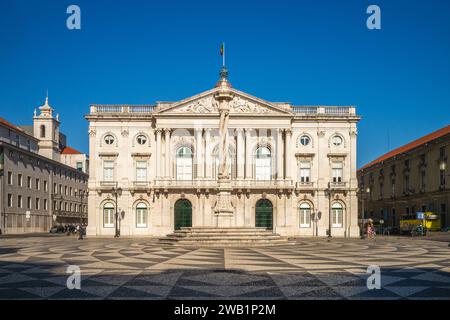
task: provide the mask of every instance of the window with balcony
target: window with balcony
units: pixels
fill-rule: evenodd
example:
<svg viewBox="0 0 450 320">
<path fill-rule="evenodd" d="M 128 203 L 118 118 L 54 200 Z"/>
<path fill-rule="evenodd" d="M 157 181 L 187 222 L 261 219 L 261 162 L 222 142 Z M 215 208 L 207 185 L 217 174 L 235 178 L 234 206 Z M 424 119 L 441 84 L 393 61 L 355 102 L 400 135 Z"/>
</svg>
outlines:
<svg viewBox="0 0 450 320">
<path fill-rule="evenodd" d="M 333 161 L 332 164 L 332 182 L 335 183 L 342 183 L 343 181 L 343 162 L 341 161 Z"/>
<path fill-rule="evenodd" d="M 106 203 L 103 208 L 103 224 L 104 228 L 114 228 L 115 224 L 114 222 L 114 218 L 115 212 L 114 214 L 115 209 L 114 205 L 111 203 Z"/>
<path fill-rule="evenodd" d="M 177 150 L 176 155 L 176 174 L 177 180 L 192 180 L 193 178 L 193 154 L 191 148 L 187 147 L 181 147 Z"/>
<path fill-rule="evenodd" d="M 136 207 L 136 227 L 139 228 L 146 228 L 148 223 L 148 212 L 147 205 L 144 203 L 139 203 Z"/>
<path fill-rule="evenodd" d="M 8 194 L 8 198 L 7 203 L 8 207 L 12 207 L 13 205 L 13 196 L 12 194 Z"/>
<path fill-rule="evenodd" d="M 145 161 L 136 161 L 136 181 L 139 182 L 147 182 L 147 162 Z"/>
<path fill-rule="evenodd" d="M 271 151 L 266 147 L 260 147 L 256 150 L 255 157 L 255 179 L 258 180 L 264 180 L 266 181 L 271 180 L 272 174 L 272 168 L 271 161 L 272 163 L 271 155 Z"/>
<path fill-rule="evenodd" d="M 404 191 L 405 193 L 409 193 L 410 187 L 410 178 L 408 174 L 404 176 Z"/>
<path fill-rule="evenodd" d="M 311 226 L 311 206 L 307 203 L 301 203 L 299 207 L 299 211 L 300 227 L 303 228 L 307 228 Z"/>
<path fill-rule="evenodd" d="M 421 170 L 420 173 L 420 186 L 421 192 L 425 192 L 426 184 L 426 172 L 425 170 Z"/>
<path fill-rule="evenodd" d="M 299 181 L 302 183 L 309 183 L 311 180 L 311 162 L 309 161 L 300 161 L 299 164 Z"/>
<path fill-rule="evenodd" d="M 341 203 L 340 203 L 337 202 L 332 205 L 332 227 L 339 228 L 341 228 L 343 225 L 343 207 Z"/>
<path fill-rule="evenodd" d="M 114 181 L 114 163 L 113 161 L 105 160 L 103 163 L 103 181 L 110 182 Z"/>
</svg>

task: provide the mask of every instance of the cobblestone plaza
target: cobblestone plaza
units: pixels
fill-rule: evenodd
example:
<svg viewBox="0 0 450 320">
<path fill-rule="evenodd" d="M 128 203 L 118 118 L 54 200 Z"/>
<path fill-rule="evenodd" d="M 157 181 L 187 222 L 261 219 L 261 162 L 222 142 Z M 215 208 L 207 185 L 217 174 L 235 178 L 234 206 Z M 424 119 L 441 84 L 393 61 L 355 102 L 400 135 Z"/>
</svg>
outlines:
<svg viewBox="0 0 450 320">
<path fill-rule="evenodd" d="M 378 238 L 374 240 L 348 239 L 318 239 L 296 240 L 284 245 L 246 248 L 192 248 L 176 246 L 162 246 L 156 239 L 148 238 L 99 238 L 77 241 L 76 237 L 58 236 L 12 237 L 1 238 L 0 261 L 0 299 L 237 299 L 441 299 L 450 299 L 450 249 L 447 242 L 390 237 Z M 371 265 L 378 265 L 381 269 L 381 290 L 371 290 L 367 289 L 367 268 Z M 66 286 L 68 276 L 67 269 L 71 264 L 81 268 L 81 290 L 69 290 Z"/>
</svg>

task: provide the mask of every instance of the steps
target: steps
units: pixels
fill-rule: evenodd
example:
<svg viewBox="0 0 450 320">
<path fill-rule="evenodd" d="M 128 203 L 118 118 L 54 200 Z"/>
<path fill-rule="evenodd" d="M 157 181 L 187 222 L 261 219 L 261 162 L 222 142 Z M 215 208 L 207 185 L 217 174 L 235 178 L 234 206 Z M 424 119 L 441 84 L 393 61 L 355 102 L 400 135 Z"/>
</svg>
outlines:
<svg viewBox="0 0 450 320">
<path fill-rule="evenodd" d="M 288 240 L 273 232 L 264 228 L 247 228 L 243 227 L 225 228 L 199 227 L 191 227 L 189 228 L 182 228 L 167 236 L 159 239 L 159 244 L 170 245 L 195 246 L 195 247 L 208 246 L 218 247 L 231 246 L 239 246 L 278 245 L 287 244 Z"/>
</svg>

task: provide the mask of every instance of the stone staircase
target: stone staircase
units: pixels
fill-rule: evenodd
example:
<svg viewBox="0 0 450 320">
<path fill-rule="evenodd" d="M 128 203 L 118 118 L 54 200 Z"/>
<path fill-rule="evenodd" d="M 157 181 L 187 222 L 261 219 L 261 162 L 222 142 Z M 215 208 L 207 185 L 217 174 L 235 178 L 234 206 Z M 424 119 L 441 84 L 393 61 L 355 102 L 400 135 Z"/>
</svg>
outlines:
<svg viewBox="0 0 450 320">
<path fill-rule="evenodd" d="M 205 246 L 223 247 L 230 246 L 255 246 L 280 245 L 288 243 L 288 239 L 283 237 L 265 228 L 251 228 L 241 227 L 225 228 L 203 227 L 188 227 L 186 228 L 182 228 L 167 236 L 159 239 L 159 244 L 170 245 L 176 245 L 200 247 Z"/>
</svg>

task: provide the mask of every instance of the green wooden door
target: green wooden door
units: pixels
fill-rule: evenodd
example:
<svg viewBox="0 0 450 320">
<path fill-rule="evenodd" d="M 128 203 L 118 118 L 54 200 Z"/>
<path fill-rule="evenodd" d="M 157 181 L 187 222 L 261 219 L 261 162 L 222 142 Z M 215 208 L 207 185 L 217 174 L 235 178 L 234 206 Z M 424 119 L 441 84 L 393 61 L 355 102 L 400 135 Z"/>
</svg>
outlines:
<svg viewBox="0 0 450 320">
<path fill-rule="evenodd" d="M 182 227 L 192 227 L 192 207 L 191 202 L 185 199 L 180 199 L 182 200 L 178 200 L 175 204 L 175 230 L 179 230 Z"/>
<path fill-rule="evenodd" d="M 272 230 L 273 228 L 273 208 L 272 204 L 269 200 L 263 199 L 262 199 L 257 202 L 256 206 L 256 210 L 255 214 L 256 220 L 255 226 L 258 227 L 263 227 L 267 229 Z"/>
</svg>

